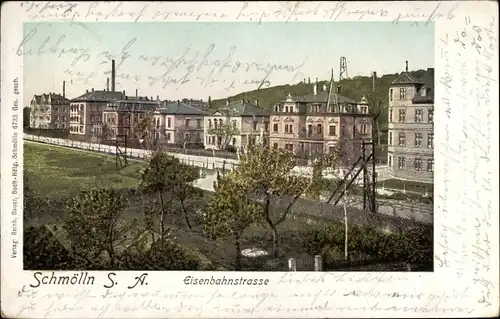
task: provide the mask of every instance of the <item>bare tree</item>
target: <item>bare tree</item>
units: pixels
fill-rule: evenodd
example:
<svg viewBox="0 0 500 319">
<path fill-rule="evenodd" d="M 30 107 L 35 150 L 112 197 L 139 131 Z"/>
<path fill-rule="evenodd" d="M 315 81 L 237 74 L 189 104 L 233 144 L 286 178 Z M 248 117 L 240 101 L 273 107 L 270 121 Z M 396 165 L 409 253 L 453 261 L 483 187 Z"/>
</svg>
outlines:
<svg viewBox="0 0 500 319">
<path fill-rule="evenodd" d="M 215 135 L 216 139 L 216 144 L 219 150 L 225 150 L 235 136 L 239 135 L 240 131 L 237 127 L 234 122 L 232 122 L 230 117 L 228 116 L 225 121 L 222 122 L 215 120 L 213 126 L 207 130 L 207 133 L 211 135 Z"/>
</svg>

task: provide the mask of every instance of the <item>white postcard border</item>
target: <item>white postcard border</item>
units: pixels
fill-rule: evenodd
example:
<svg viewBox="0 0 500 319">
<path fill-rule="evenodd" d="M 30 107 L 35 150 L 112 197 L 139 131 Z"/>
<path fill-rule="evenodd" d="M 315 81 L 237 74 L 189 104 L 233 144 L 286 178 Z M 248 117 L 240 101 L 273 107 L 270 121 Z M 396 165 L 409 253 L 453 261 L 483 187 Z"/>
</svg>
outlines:
<svg viewBox="0 0 500 319">
<path fill-rule="evenodd" d="M 432 317 L 489 316 L 498 314 L 499 295 L 498 288 L 498 191 L 498 135 L 498 14 L 494 2 L 336 2 L 308 3 L 284 2 L 240 3 L 186 3 L 182 2 L 154 3 L 122 2 L 120 11 L 136 13 L 133 17 L 116 13 L 116 2 L 80 3 L 68 12 L 57 10 L 58 2 L 37 2 L 38 8 L 25 12 L 34 2 L 7 2 L 2 7 L 2 51 L 1 166 L 2 256 L 1 275 L 2 315 L 8 317 L 38 318 L 97 317 L 133 318 L 138 317 L 160 318 L 223 317 L 245 318 L 254 317 L 414 317 L 419 316 Z M 28 21 L 34 11 L 44 8 L 44 17 L 30 18 L 39 21 L 169 21 L 290 21 L 396 21 L 419 21 L 420 26 L 428 21 L 436 23 L 435 62 L 436 95 L 435 134 L 435 273 L 371 273 L 169 272 L 135 272 L 87 272 L 96 279 L 93 286 L 78 285 L 68 286 L 47 285 L 36 289 L 35 271 L 22 271 L 22 209 L 13 217 L 12 166 L 18 163 L 17 188 L 17 206 L 22 206 L 22 152 L 23 58 L 15 53 L 22 38 L 23 22 Z M 494 80 L 488 102 L 481 104 L 490 115 L 489 120 L 478 115 L 477 127 L 495 131 L 491 140 L 493 147 L 486 155 L 490 161 L 472 156 L 481 151 L 481 145 L 469 144 L 458 153 L 469 154 L 466 161 L 453 162 L 455 146 L 461 145 L 460 132 L 471 114 L 477 114 L 476 100 L 472 93 L 484 90 L 485 82 L 476 83 L 478 58 L 469 44 L 461 50 L 453 38 L 464 29 L 467 18 L 482 29 L 486 29 L 494 18 L 494 34 L 490 77 Z M 210 278 L 260 278 L 269 280 L 268 286 L 190 286 L 183 283 L 186 276 Z M 474 245 L 482 245 L 485 238 L 489 240 L 489 263 L 478 257 Z M 478 196 L 482 208 L 470 206 L 461 201 L 466 189 Z M 488 193 L 481 185 L 469 183 L 473 175 L 480 179 L 490 177 Z M 482 163 L 475 171 L 464 169 L 470 161 Z M 489 228 L 483 219 L 489 207 L 492 213 Z M 461 94 L 461 81 L 470 78 L 466 92 Z M 11 258 L 13 241 L 17 239 L 17 258 Z M 13 218 L 17 217 L 17 235 L 11 235 Z M 19 80 L 19 95 L 15 95 L 13 81 L 16 76 Z M 468 64 L 460 70 L 457 60 L 460 55 Z M 18 145 L 18 159 L 12 157 L 14 143 Z M 143 280 L 134 289 L 128 289 L 138 278 Z M 105 288 L 111 281 L 120 283 L 111 288 Z M 452 109 L 449 114 L 445 105 L 449 101 Z M 13 109 L 15 98 L 19 101 L 17 110 Z M 458 225 L 461 235 L 453 235 Z M 446 63 L 444 51 L 449 58 L 449 68 Z M 56 272 L 72 276 L 75 272 Z M 483 298 L 491 303 L 487 308 Z M 17 116 L 17 129 L 13 128 Z M 449 90 L 443 88 L 448 82 Z M 465 37 L 470 43 L 470 34 Z"/>
</svg>

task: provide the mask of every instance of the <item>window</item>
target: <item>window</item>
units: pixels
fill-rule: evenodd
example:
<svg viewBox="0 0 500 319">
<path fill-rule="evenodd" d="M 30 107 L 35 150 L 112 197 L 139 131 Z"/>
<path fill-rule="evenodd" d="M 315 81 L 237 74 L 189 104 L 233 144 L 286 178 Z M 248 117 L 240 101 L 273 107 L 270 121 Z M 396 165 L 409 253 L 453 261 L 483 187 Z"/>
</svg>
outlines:
<svg viewBox="0 0 500 319">
<path fill-rule="evenodd" d="M 392 157 L 390 154 L 388 157 L 388 166 L 391 167 L 392 167 Z"/>
<path fill-rule="evenodd" d="M 346 128 L 345 124 L 342 124 L 341 126 L 341 130 L 340 135 L 342 136 L 346 135 Z"/>
<path fill-rule="evenodd" d="M 236 145 L 236 138 L 232 138 L 232 144 L 233 146 Z"/>
<path fill-rule="evenodd" d="M 267 122 L 264 122 L 264 131 L 267 132 L 269 131 L 269 122 L 265 121 Z"/>
<path fill-rule="evenodd" d="M 289 112 L 289 108 L 287 104 L 285 107 L 285 112 L 288 113 Z"/>
<path fill-rule="evenodd" d="M 415 147 L 419 148 L 422 147 L 422 133 L 415 133 Z"/>
<path fill-rule="evenodd" d="M 405 133 L 399 133 L 399 146 L 406 146 L 406 140 Z"/>
<path fill-rule="evenodd" d="M 252 128 L 254 132 L 257 131 L 257 126 L 258 122 L 257 121 L 253 121 L 253 123 L 251 124 L 253 124 Z"/>
<path fill-rule="evenodd" d="M 293 133 L 293 129 L 292 124 L 285 124 L 285 133 Z"/>
<path fill-rule="evenodd" d="M 279 112 L 279 105 L 275 105 L 274 108 L 274 110 L 275 112 Z"/>
<path fill-rule="evenodd" d="M 308 129 L 307 130 L 308 136 L 311 136 L 313 131 L 313 127 L 312 125 L 308 125 Z"/>
<path fill-rule="evenodd" d="M 278 149 L 278 143 L 273 143 L 273 147 L 274 149 Z"/>
<path fill-rule="evenodd" d="M 190 119 L 186 119 L 185 122 L 185 127 L 190 127 Z"/>
<path fill-rule="evenodd" d="M 367 114 L 368 108 L 366 107 L 361 107 L 361 113 L 363 114 Z"/>
<path fill-rule="evenodd" d="M 285 149 L 291 152 L 293 151 L 293 144 L 291 144 L 287 143 L 286 145 L 285 143 Z"/>
<path fill-rule="evenodd" d="M 405 169 L 405 158 L 403 157 L 398 157 L 398 168 L 402 170 Z"/>
<path fill-rule="evenodd" d="M 196 120 L 197 124 L 197 128 L 201 128 L 201 119 L 198 119 Z"/>
<path fill-rule="evenodd" d="M 406 111 L 404 110 L 399 110 L 399 122 L 404 122 L 405 120 Z"/>
<path fill-rule="evenodd" d="M 235 120 L 232 121 L 233 127 L 233 129 L 236 129 L 237 125 L 237 121 Z"/>
<path fill-rule="evenodd" d="M 208 126 L 210 130 L 212 127 L 212 122 L 209 118 L 208 122 Z"/>
<path fill-rule="evenodd" d="M 166 139 L 167 141 L 171 141 L 171 133 L 167 133 L 166 135 Z"/>
<path fill-rule="evenodd" d="M 278 132 L 279 131 L 278 126 L 279 125 L 275 123 L 274 125 L 273 123 L 273 132 Z"/>
<path fill-rule="evenodd" d="M 415 123 L 416 121 L 418 123 L 423 122 L 423 110 L 419 109 L 415 110 Z"/>
<path fill-rule="evenodd" d="M 389 132 L 388 143 L 390 145 L 392 145 L 392 132 Z"/>
<path fill-rule="evenodd" d="M 330 125 L 329 128 L 329 135 L 332 136 L 336 136 L 336 125 Z"/>
<path fill-rule="evenodd" d="M 361 127 L 361 133 L 363 134 L 367 134 L 367 126 L 366 124 L 362 124 Z"/>
<path fill-rule="evenodd" d="M 434 113 L 432 109 L 429 109 L 428 112 L 428 121 L 429 123 L 433 123 L 433 113 Z"/>
<path fill-rule="evenodd" d="M 418 171 L 422 170 L 421 169 L 421 163 L 422 165 L 421 161 L 422 162 L 420 158 L 415 158 L 414 161 L 414 169 Z"/>
<path fill-rule="evenodd" d="M 223 120 L 221 119 L 219 119 L 219 127 L 221 127 L 222 129 L 223 124 Z"/>
<path fill-rule="evenodd" d="M 433 172 L 433 168 L 434 160 L 432 159 L 428 159 L 427 162 L 427 171 L 429 172 Z"/>
<path fill-rule="evenodd" d="M 393 101 L 393 90 L 391 87 L 389 95 L 389 100 L 392 101 Z"/>
<path fill-rule="evenodd" d="M 171 118 L 167 118 L 167 127 L 170 128 L 171 126 Z"/>
<path fill-rule="evenodd" d="M 317 134 L 322 134 L 322 124 L 317 124 Z"/>
<path fill-rule="evenodd" d="M 200 142 L 201 140 L 201 134 L 198 132 L 196 132 L 195 139 L 196 142 Z"/>
<path fill-rule="evenodd" d="M 435 134 L 428 134 L 427 145 L 428 148 L 433 148 L 434 137 L 432 136 Z"/>
<path fill-rule="evenodd" d="M 406 98 L 406 88 L 400 88 L 400 100 L 405 100 Z"/>
</svg>

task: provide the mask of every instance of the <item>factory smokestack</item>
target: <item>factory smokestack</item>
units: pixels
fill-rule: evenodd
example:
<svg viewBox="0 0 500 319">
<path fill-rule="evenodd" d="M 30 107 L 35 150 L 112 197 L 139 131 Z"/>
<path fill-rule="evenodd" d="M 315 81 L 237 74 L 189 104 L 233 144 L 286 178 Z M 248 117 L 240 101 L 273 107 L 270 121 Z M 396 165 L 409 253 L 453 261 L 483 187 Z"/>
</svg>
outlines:
<svg viewBox="0 0 500 319">
<path fill-rule="evenodd" d="M 406 72 L 408 72 L 408 62 L 406 59 Z"/>
<path fill-rule="evenodd" d="M 138 96 L 138 90 L 137 88 L 135 93 L 136 99 Z"/>
<path fill-rule="evenodd" d="M 110 87 L 109 89 L 110 80 L 109 77 L 107 78 L 106 91 L 109 91 Z"/>
<path fill-rule="evenodd" d="M 112 60 L 112 64 L 111 77 L 111 91 L 114 92 L 115 92 L 115 60 Z"/>
<path fill-rule="evenodd" d="M 62 94 L 63 98 L 65 98 L 65 81 L 63 81 L 63 85 Z"/>
</svg>

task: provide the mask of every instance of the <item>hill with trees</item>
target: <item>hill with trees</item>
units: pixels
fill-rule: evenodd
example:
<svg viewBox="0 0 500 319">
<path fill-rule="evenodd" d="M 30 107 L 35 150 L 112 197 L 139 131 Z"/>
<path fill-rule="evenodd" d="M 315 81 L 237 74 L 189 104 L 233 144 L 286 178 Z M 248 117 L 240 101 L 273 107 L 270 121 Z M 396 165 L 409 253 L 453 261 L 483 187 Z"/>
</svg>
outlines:
<svg viewBox="0 0 500 319">
<path fill-rule="evenodd" d="M 383 110 L 387 108 L 388 102 L 388 95 L 390 83 L 394 81 L 402 73 L 386 74 L 375 79 L 375 93 L 372 92 L 373 80 L 371 76 L 358 76 L 342 80 L 335 85 L 341 85 L 341 95 L 355 100 L 359 102 L 364 95 L 372 105 L 376 105 L 371 109 L 374 115 L 382 113 L 379 118 L 379 123 L 382 129 L 386 128 L 387 120 L 387 116 L 384 116 Z M 243 92 L 227 98 L 231 100 L 239 100 L 243 99 L 252 101 L 259 100 L 260 106 L 267 109 L 271 109 L 274 104 L 284 99 L 289 93 L 293 96 L 300 96 L 312 93 L 314 83 L 312 79 L 310 84 L 302 82 L 292 85 L 284 85 L 269 87 L 251 91 Z M 211 107 L 216 108 L 224 106 L 226 99 L 212 100 Z M 427 70 L 409 71 L 412 76 L 419 77 L 423 75 Z M 318 90 L 322 89 L 323 85 L 329 86 L 329 80 L 318 81 Z"/>
</svg>

